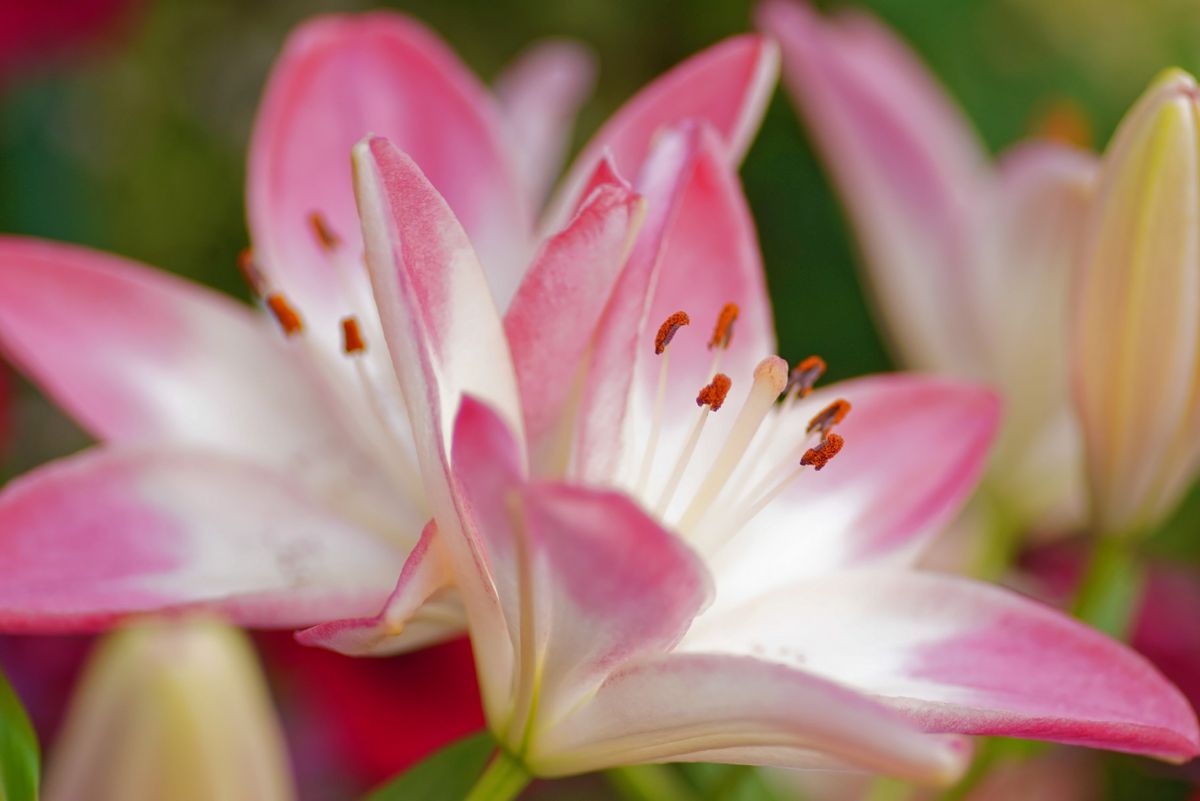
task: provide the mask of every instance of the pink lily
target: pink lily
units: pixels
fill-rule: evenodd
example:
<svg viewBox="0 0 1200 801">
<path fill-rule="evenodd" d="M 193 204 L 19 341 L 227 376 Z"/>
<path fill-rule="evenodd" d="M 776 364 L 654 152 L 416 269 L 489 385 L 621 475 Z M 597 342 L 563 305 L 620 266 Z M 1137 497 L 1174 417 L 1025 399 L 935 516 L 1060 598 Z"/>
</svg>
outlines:
<svg viewBox="0 0 1200 801">
<path fill-rule="evenodd" d="M 255 252 L 248 273 L 280 324 L 232 300 L 125 260 L 65 245 L 10 237 L 0 240 L 0 344 L 14 361 L 103 444 L 12 482 L 0 497 L 0 628 L 19 631 L 90 630 L 129 613 L 192 605 L 215 606 L 243 625 L 293 627 L 374 612 L 383 604 L 431 510 L 414 461 L 414 440 L 388 353 L 399 348 L 379 328 L 391 299 L 375 300 L 362 268 L 347 154 L 369 129 L 387 134 L 413 152 L 468 230 L 487 267 L 472 296 L 481 307 L 477 337 L 503 339 L 488 289 L 506 306 L 527 266 L 533 241 L 531 187 L 516 167 L 537 162 L 509 151 L 512 123 L 447 48 L 419 24 L 397 14 L 320 17 L 293 33 L 272 75 L 257 122 L 250 155 L 248 205 Z M 773 51 L 757 36 L 724 41 L 653 84 L 612 119 L 572 174 L 594 174 L 604 146 L 634 172 L 658 128 L 684 116 L 705 119 L 722 131 L 731 154 L 744 152 L 773 80 Z M 553 308 L 565 269 L 579 274 L 572 291 L 594 297 L 598 313 L 640 217 L 641 200 L 627 185 L 603 177 L 572 201 L 580 210 L 534 257 L 521 307 Z M 550 143 L 564 123 L 562 105 L 538 107 L 537 73 L 519 70 L 503 82 L 515 118 Z M 406 646 L 441 639 L 462 631 L 461 604 L 447 595 L 406 628 Z M 562 62 L 568 75 L 580 72 L 561 48 L 536 57 Z"/>
<path fill-rule="evenodd" d="M 1083 219 L 1098 167 L 1093 154 L 1046 141 L 1021 143 L 993 164 L 968 121 L 912 51 L 872 16 L 854 9 L 823 17 L 802 0 L 764 0 L 759 9 L 759 25 L 780 41 L 786 84 L 830 172 L 858 238 L 875 307 L 898 358 L 907 366 L 982 381 L 998 388 L 1005 398 L 1006 414 L 986 486 L 1018 524 L 1060 529 L 1081 523 L 1085 507 L 1081 443 L 1070 402 L 1067 343 L 1068 274 L 1081 245 Z"/>
<path fill-rule="evenodd" d="M 353 157 L 369 272 L 386 314 L 382 320 L 418 439 L 416 450 L 437 521 L 411 556 L 388 606 L 377 616 L 323 625 L 302 634 L 302 640 L 350 653 L 385 653 L 411 617 L 444 587 L 447 562 L 467 613 L 486 716 L 512 770 L 552 776 L 639 762 L 706 760 L 792 766 L 850 765 L 929 782 L 948 782 L 962 769 L 967 751 L 953 733 L 1029 736 L 1185 759 L 1198 751 L 1196 720 L 1183 697 L 1137 654 L 1064 616 L 999 588 L 910 569 L 925 543 L 959 508 L 980 475 L 999 409 L 990 392 L 942 379 L 896 376 L 861 379 L 802 398 L 820 371 L 802 371 L 790 387 L 786 365 L 776 355 L 754 232 L 723 144 L 709 127 L 684 124 L 660 136 L 637 181 L 648 197 L 648 219 L 596 330 L 563 322 L 594 319 L 594 297 L 563 292 L 560 307 L 526 306 L 523 285 L 503 322 L 508 338 L 479 335 L 497 325 L 467 233 L 415 162 L 379 136 L 358 144 Z M 719 320 L 712 334 L 676 327 L 680 307 Z M 837 434 L 826 432 L 845 410 L 844 398 L 854 409 Z M 728 328 L 728 302 L 740 310 L 735 334 Z M 802 477 L 796 463 L 825 469 Z M 711 380 L 717 368 L 733 381 Z"/>
</svg>

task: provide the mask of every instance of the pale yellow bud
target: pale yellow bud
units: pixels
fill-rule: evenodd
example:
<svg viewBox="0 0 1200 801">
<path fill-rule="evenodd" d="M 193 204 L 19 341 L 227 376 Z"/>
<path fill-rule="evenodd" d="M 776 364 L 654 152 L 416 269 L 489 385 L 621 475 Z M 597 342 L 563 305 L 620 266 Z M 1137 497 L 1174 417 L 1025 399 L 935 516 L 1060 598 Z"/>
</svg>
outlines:
<svg viewBox="0 0 1200 801">
<path fill-rule="evenodd" d="M 280 728 L 252 648 L 240 632 L 208 618 L 145 621 L 110 635 L 98 646 L 73 700 L 61 738 L 50 756 L 44 801 L 291 801 L 295 796 Z"/>
<path fill-rule="evenodd" d="M 1123 120 L 1103 160 L 1099 189 L 1089 220 L 1076 288 L 1073 336 L 1075 398 L 1085 438 L 1094 523 L 1102 533 L 1119 535 L 1145 531 L 1169 514 L 1194 478 L 1200 454 L 1200 218 L 1200 132 L 1197 82 L 1183 71 L 1172 70 L 1161 75 Z"/>
</svg>

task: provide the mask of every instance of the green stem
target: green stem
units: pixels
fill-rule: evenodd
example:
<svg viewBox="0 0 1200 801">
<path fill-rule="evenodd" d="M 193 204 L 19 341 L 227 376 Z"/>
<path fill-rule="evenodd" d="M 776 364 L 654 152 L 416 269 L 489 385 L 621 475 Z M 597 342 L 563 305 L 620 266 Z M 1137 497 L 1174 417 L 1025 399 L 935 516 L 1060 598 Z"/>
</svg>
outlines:
<svg viewBox="0 0 1200 801">
<path fill-rule="evenodd" d="M 501 749 L 464 800 L 465 801 L 513 801 L 533 778 L 524 765 L 508 751 Z"/>
<path fill-rule="evenodd" d="M 1143 572 L 1134 553 L 1132 537 L 1103 537 L 1096 544 L 1086 571 L 1078 589 L 1073 609 L 1077 618 L 1118 639 L 1126 639 L 1142 588 Z"/>
<path fill-rule="evenodd" d="M 1024 532 L 1020 521 L 1002 500 L 990 494 L 981 493 L 978 502 L 983 507 L 980 513 L 985 516 L 986 528 L 975 558 L 972 575 L 987 581 L 997 581 L 1007 574 L 1019 549 Z"/>
<path fill-rule="evenodd" d="M 628 801 L 698 801 L 698 796 L 686 782 L 670 766 L 650 764 L 644 765 L 613 768 L 606 771 L 606 777 L 617 792 Z"/>
<path fill-rule="evenodd" d="M 905 801 L 913 795 L 913 787 L 907 783 L 894 779 L 880 776 L 873 781 L 865 797 L 865 801 Z"/>
</svg>

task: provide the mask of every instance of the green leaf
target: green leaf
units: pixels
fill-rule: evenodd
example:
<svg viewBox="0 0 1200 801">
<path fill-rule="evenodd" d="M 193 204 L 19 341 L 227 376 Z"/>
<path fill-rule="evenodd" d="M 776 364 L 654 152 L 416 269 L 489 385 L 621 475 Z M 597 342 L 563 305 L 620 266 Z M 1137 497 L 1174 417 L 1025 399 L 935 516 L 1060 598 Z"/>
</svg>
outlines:
<svg viewBox="0 0 1200 801">
<path fill-rule="evenodd" d="M 490 733 L 485 731 L 458 741 L 437 752 L 365 797 L 362 801 L 460 801 L 466 797 L 483 771 L 496 747 Z"/>
<path fill-rule="evenodd" d="M 36 736 L 20 701 L 4 677 L 0 674 L 0 801 L 36 801 L 38 793 L 39 763 L 39 751 Z"/>
</svg>

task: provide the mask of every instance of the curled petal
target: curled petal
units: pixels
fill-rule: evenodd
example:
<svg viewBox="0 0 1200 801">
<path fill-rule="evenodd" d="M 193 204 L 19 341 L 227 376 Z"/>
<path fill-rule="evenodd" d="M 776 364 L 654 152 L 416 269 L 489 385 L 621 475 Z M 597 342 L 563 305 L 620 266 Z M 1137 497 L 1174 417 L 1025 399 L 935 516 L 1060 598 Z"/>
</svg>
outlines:
<svg viewBox="0 0 1200 801">
<path fill-rule="evenodd" d="M 437 531 L 435 524 L 430 522 L 405 562 L 397 584 L 380 612 L 369 617 L 335 620 L 299 632 L 296 636 L 302 644 L 322 647 L 352 656 L 385 656 L 421 648 L 460 635 L 465 627 L 465 617 L 459 600 L 451 594 L 452 576 L 448 566 L 433 544 Z"/>
</svg>

